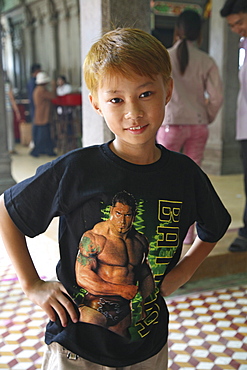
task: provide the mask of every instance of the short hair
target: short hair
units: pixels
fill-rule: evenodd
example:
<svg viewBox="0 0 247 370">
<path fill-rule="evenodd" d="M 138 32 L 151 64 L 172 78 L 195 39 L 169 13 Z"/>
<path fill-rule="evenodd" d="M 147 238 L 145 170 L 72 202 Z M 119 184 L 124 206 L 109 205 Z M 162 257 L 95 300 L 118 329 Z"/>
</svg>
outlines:
<svg viewBox="0 0 247 370">
<path fill-rule="evenodd" d="M 41 65 L 37 63 L 34 63 L 31 67 L 31 74 L 36 72 L 37 71 L 41 70 Z"/>
<path fill-rule="evenodd" d="M 98 41 L 93 44 L 86 57 L 83 65 L 84 77 L 87 87 L 93 96 L 97 91 L 105 74 L 116 74 L 126 76 L 130 76 L 131 72 L 143 76 L 153 77 L 154 75 L 161 74 L 165 85 L 171 74 L 171 64 L 169 55 L 164 45 L 153 36 L 146 32 L 139 29 L 131 28 L 118 28 L 104 34 Z"/>
<path fill-rule="evenodd" d="M 132 208 L 132 214 L 135 215 L 137 206 L 134 196 L 126 191 L 122 191 L 116 194 L 115 194 L 112 200 L 112 207 L 115 207 L 116 203 L 118 203 L 118 202 L 122 204 L 127 205 Z"/>
<path fill-rule="evenodd" d="M 62 79 L 64 82 L 65 84 L 67 81 L 67 80 L 65 76 L 64 75 L 60 75 L 56 78 Z"/>
<path fill-rule="evenodd" d="M 227 0 L 224 5 L 220 12 L 220 13 L 222 17 L 226 17 L 232 14 L 245 13 L 247 12 L 247 0 Z"/>
</svg>

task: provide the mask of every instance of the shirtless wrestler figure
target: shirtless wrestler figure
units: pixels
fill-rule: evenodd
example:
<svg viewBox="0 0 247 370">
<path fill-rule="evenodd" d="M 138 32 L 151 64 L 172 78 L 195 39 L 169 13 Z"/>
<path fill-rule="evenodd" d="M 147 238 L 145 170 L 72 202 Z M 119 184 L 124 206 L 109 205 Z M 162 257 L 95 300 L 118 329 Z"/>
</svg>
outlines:
<svg viewBox="0 0 247 370">
<path fill-rule="evenodd" d="M 79 308 L 80 312 L 80 321 L 91 323 L 105 327 L 123 336 L 128 336 L 127 328 L 131 325 L 131 311 L 130 302 L 139 290 L 144 300 L 154 289 L 154 282 L 151 270 L 148 263 L 147 258 L 149 247 L 147 238 L 136 230 L 133 226 L 136 210 L 136 205 L 133 196 L 124 191 L 114 196 L 112 203 L 109 220 L 101 222 L 95 225 L 93 229 L 85 232 L 81 239 L 76 264 L 76 277 L 78 285 L 84 288 L 88 293 L 85 295 L 83 303 Z"/>
</svg>

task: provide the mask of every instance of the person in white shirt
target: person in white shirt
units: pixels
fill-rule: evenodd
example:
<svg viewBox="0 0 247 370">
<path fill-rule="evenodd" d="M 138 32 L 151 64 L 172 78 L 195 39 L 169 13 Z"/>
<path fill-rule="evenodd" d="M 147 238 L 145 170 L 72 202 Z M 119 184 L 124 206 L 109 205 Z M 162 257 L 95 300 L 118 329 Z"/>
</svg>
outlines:
<svg viewBox="0 0 247 370">
<path fill-rule="evenodd" d="M 67 81 L 66 77 L 63 75 L 59 75 L 57 79 L 57 86 L 56 90 L 57 96 L 63 96 L 71 93 L 72 91 L 72 87 Z M 67 107 L 63 107 L 59 106 L 58 105 L 57 110 L 58 115 L 67 114 L 71 114 L 71 109 Z"/>
<path fill-rule="evenodd" d="M 60 96 L 66 95 L 72 92 L 72 87 L 67 81 L 65 76 L 61 75 L 57 77 L 57 95 Z"/>
<path fill-rule="evenodd" d="M 238 95 L 236 122 L 236 140 L 238 140 L 241 146 L 241 153 L 244 175 L 245 195 L 247 200 L 247 56 L 247 47 L 246 43 L 247 35 L 247 0 L 227 0 L 220 12 L 221 16 L 226 18 L 228 24 L 233 32 L 238 34 L 242 39 L 242 45 L 245 49 L 245 60 L 239 71 L 239 77 L 240 87 Z M 243 217 L 244 226 L 239 229 L 238 236 L 231 244 L 229 250 L 233 252 L 247 252 L 247 201 L 246 202 Z"/>
</svg>

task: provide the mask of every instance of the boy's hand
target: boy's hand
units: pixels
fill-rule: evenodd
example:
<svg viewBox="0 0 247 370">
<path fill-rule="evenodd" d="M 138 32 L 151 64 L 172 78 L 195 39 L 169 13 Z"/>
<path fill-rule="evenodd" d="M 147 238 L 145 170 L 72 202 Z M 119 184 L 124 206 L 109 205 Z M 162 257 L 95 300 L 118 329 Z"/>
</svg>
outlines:
<svg viewBox="0 0 247 370">
<path fill-rule="evenodd" d="M 78 316 L 72 303 L 67 297 L 68 293 L 64 287 L 60 282 L 54 281 L 49 281 L 37 280 L 32 286 L 32 288 L 25 291 L 25 293 L 30 300 L 41 307 L 46 313 L 51 321 L 56 321 L 56 313 L 60 320 L 63 327 L 66 327 L 68 322 L 67 313 L 75 324 L 78 320 Z"/>
<path fill-rule="evenodd" d="M 171 294 L 180 287 L 189 281 L 189 280 L 200 265 L 212 250 L 215 247 L 216 243 L 211 243 L 200 240 L 198 236 L 197 236 L 191 247 L 183 257 L 173 269 L 167 274 L 162 282 L 160 287 L 160 291 L 161 295 L 165 297 Z"/>
<path fill-rule="evenodd" d="M 0 198 L 0 229 L 2 238 L 7 251 L 17 274 L 21 286 L 24 292 L 30 300 L 41 307 L 47 314 L 52 321 L 55 321 L 57 316 L 58 316 L 63 327 L 64 327 L 68 324 L 68 315 L 75 324 L 78 320 L 78 316 L 73 304 L 70 299 L 68 293 L 62 284 L 56 281 L 50 281 L 46 282 L 40 279 L 32 260 L 28 249 L 25 237 L 13 222 L 8 213 L 4 203 L 4 198 L 3 194 Z"/>
</svg>

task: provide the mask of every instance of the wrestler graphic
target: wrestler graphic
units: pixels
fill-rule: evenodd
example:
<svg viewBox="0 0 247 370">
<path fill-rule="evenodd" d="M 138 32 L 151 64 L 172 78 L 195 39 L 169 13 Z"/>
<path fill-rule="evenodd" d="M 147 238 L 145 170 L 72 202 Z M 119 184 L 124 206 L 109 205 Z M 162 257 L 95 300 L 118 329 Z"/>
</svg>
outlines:
<svg viewBox="0 0 247 370">
<path fill-rule="evenodd" d="M 149 296 L 155 287 L 153 276 L 147 259 L 149 248 L 149 244 L 147 238 L 133 227 L 136 211 L 136 203 L 134 197 L 130 194 L 124 191 L 114 195 L 110 209 L 110 216 L 109 220 L 100 222 L 94 226 L 92 230 L 85 231 L 81 239 L 75 268 L 76 274 L 77 284 L 85 289 L 87 293 L 84 298 L 82 305 L 79 306 L 80 316 L 80 321 L 94 324 L 102 326 L 122 336 L 128 337 L 128 328 L 131 323 L 131 305 L 130 300 L 134 298 L 138 290 L 144 299 Z"/>
</svg>

